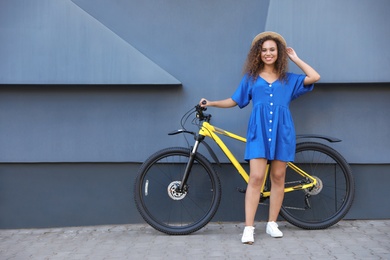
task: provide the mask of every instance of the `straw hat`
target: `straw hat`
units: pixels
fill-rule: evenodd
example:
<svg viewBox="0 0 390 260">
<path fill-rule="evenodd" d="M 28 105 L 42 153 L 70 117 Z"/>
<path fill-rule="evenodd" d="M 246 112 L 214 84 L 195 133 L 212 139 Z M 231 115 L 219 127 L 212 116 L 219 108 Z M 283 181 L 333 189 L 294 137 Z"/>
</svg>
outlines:
<svg viewBox="0 0 390 260">
<path fill-rule="evenodd" d="M 287 45 L 285 39 L 279 34 L 275 32 L 269 31 L 267 31 L 265 32 L 260 33 L 253 39 L 251 47 L 252 45 L 252 48 L 254 44 L 262 38 L 266 36 L 270 36 L 277 39 L 286 47 L 287 47 Z"/>
</svg>

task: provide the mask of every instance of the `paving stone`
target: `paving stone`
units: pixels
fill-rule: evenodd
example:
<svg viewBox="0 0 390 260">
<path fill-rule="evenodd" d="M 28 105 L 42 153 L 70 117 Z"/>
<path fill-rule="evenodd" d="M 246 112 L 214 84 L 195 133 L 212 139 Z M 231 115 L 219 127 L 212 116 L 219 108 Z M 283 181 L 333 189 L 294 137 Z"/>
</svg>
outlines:
<svg viewBox="0 0 390 260">
<path fill-rule="evenodd" d="M 342 221 L 330 228 L 323 230 L 305 230 L 297 228 L 286 222 L 281 222 L 280 227 L 284 233 L 284 237 L 278 239 L 272 238 L 265 233 L 265 222 L 256 223 L 255 241 L 253 245 L 242 245 L 240 241 L 244 225 L 240 223 L 210 223 L 204 228 L 193 234 L 185 236 L 169 236 L 157 231 L 145 224 L 129 225 L 121 225 L 43 229 L 0 230 L 0 259 L 92 259 L 96 260 L 103 259 L 216 259 L 341 259 L 390 259 L 390 220 L 361 220 L 357 221 Z"/>
</svg>

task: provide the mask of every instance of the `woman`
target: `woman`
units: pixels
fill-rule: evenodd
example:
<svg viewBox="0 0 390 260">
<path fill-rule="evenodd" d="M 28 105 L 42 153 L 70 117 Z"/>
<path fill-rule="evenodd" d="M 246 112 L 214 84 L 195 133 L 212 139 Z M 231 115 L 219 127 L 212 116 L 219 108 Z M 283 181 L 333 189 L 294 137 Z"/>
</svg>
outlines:
<svg viewBox="0 0 390 260">
<path fill-rule="evenodd" d="M 286 166 L 287 162 L 293 161 L 295 152 L 295 131 L 289 107 L 291 101 L 301 95 L 313 89 L 313 84 L 320 79 L 320 75 L 310 66 L 300 59 L 291 47 L 287 47 L 286 42 L 280 34 L 273 32 L 264 32 L 257 35 L 254 39 L 244 67 L 244 76 L 239 86 L 231 98 L 217 101 L 210 101 L 203 98 L 199 101 L 201 106 L 209 106 L 223 108 L 229 108 L 237 105 L 242 108 L 248 105 L 251 100 L 253 107 L 247 130 L 247 141 L 245 155 L 245 160 L 249 161 L 250 169 L 250 176 L 245 198 L 245 227 L 242 238 L 242 243 L 251 245 L 254 241 L 254 220 L 260 197 L 260 191 L 265 175 L 267 161 L 271 160 L 271 190 L 269 216 L 265 232 L 273 237 L 282 237 L 283 233 L 278 228 L 276 221 L 283 201 Z M 287 72 L 288 66 L 288 57 L 303 71 L 304 75 L 300 75 Z"/>
</svg>

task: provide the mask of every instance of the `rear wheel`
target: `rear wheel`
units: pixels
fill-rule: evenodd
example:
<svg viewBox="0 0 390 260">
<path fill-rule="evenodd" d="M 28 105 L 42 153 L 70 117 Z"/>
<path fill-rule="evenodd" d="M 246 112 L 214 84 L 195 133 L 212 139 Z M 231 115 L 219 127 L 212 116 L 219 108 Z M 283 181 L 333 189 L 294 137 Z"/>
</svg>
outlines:
<svg viewBox="0 0 390 260">
<path fill-rule="evenodd" d="M 294 164 L 304 171 L 317 179 L 317 185 L 313 189 L 307 190 L 299 190 L 287 193 L 286 192 L 280 214 L 287 221 L 296 226 L 306 229 L 322 229 L 333 225 L 342 219 L 348 212 L 352 204 L 354 196 L 354 182 L 350 167 L 346 161 L 339 153 L 329 146 L 320 143 L 308 142 L 297 144 Z M 288 166 L 286 176 L 286 186 L 296 185 L 308 181 Z"/>
<path fill-rule="evenodd" d="M 178 188 L 181 183 L 190 154 L 190 150 L 186 148 L 176 147 L 160 150 L 147 159 L 142 165 L 135 180 L 134 197 L 136 204 L 138 210 L 146 222 L 156 229 L 162 232 L 173 235 L 185 235 L 196 231 L 202 228 L 212 219 L 218 208 L 221 197 L 221 191 L 220 182 L 216 172 L 209 161 L 202 155 L 196 154 L 185 189 L 180 192 Z"/>
</svg>

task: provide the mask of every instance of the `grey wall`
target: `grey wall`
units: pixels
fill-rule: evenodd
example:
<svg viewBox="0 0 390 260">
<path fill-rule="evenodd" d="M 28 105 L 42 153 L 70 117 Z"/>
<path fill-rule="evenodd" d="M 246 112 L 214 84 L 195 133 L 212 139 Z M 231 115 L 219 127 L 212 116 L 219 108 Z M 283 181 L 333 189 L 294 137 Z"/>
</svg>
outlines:
<svg viewBox="0 0 390 260">
<path fill-rule="evenodd" d="M 321 73 L 321 82 L 332 83 L 345 82 L 349 83 L 374 82 L 390 82 L 390 76 L 388 72 L 390 64 L 390 52 L 386 50 L 390 34 L 388 10 L 390 10 L 390 2 L 386 0 L 371 1 L 367 0 L 357 1 L 353 0 L 333 1 L 320 1 L 301 0 L 295 1 L 270 1 L 266 29 L 277 31 L 284 35 L 288 43 L 292 46 Z"/>
<path fill-rule="evenodd" d="M 342 153 L 350 163 L 364 164 L 375 163 L 390 163 L 390 148 L 390 122 L 389 118 L 390 108 L 389 102 L 390 98 L 390 84 L 370 84 L 317 84 L 315 91 L 299 99 L 291 105 L 296 127 L 297 133 L 316 133 L 338 137 L 344 141 L 333 146 Z"/>
<path fill-rule="evenodd" d="M 389 163 L 388 149 L 390 142 L 387 119 L 384 115 L 388 114 L 390 106 L 385 103 L 389 96 L 388 85 L 341 85 L 340 93 L 338 82 L 390 82 L 389 72 L 390 58 L 384 44 L 389 40 L 388 26 L 390 18 L 383 12 L 390 7 L 389 1 L 379 1 L 373 6 L 370 1 L 326 1 L 319 3 L 304 0 L 283 4 L 277 1 L 244 1 L 239 4 L 234 1 L 208 1 L 204 3 L 175 1 L 134 1 L 42 0 L 6 0 L 0 2 L 0 84 L 16 83 L 46 84 L 40 87 L 28 85 L 28 89 L 13 85 L 3 85 L 0 106 L 0 120 L 7 123 L 0 128 L 0 145 L 6 148 L 0 152 L 0 160 L 6 162 L 117 162 L 128 161 L 141 162 L 151 152 L 172 142 L 156 129 L 166 132 L 176 128 L 181 115 L 201 98 L 218 99 L 230 96 L 241 78 L 241 69 L 253 36 L 264 30 L 275 30 L 281 32 L 302 58 L 318 69 L 322 76 L 321 83 L 331 83 L 336 85 L 317 85 L 309 107 L 308 101 L 293 104 L 299 132 L 332 134 L 346 140 L 340 147 L 351 162 L 368 163 Z M 251 111 L 247 109 L 213 110 L 215 123 L 243 135 L 246 131 L 247 115 Z M 376 153 L 361 149 L 375 143 Z M 300 119 L 301 110 L 313 123 Z M 352 151 L 349 147 L 357 142 L 359 151 Z M 364 113 L 372 108 L 376 113 Z M 103 83 L 104 87 L 89 86 Z M 350 124 L 345 126 L 346 114 Z M 122 89 L 111 84 L 122 84 Z M 88 86 L 77 86 L 88 82 Z M 368 93 L 372 99 L 365 98 Z"/>
<path fill-rule="evenodd" d="M 182 113 L 197 103 L 202 95 L 225 96 L 234 90 L 241 76 L 241 69 L 251 37 L 265 27 L 268 2 L 249 1 L 244 5 L 235 6 L 234 1 L 221 3 L 217 1 L 203 3 L 174 1 L 169 4 L 158 1 L 118 1 L 114 4 L 106 1 L 51 1 L 39 0 L 34 3 L 40 6 L 31 18 L 35 25 L 42 15 L 50 11 L 59 25 L 54 26 L 40 23 L 42 34 L 47 37 L 54 35 L 55 40 L 43 47 L 54 53 L 65 51 L 59 43 L 66 39 L 78 42 L 72 49 L 77 53 L 89 52 L 91 46 L 97 45 L 104 50 L 104 42 L 99 46 L 100 38 L 106 36 L 106 41 L 116 49 L 115 43 L 119 37 L 182 83 L 182 88 L 171 88 L 170 85 L 155 83 L 152 91 L 149 84 L 134 84 L 129 78 L 127 90 L 119 94 L 111 84 L 95 93 L 86 91 L 80 97 L 78 88 L 65 89 L 56 87 L 49 91 L 46 85 L 42 91 L 36 88 L 17 96 L 24 107 L 8 97 L 2 96 L 10 103 L 2 103 L 8 110 L 15 111 L 20 120 L 14 121 L 17 129 L 29 129 L 32 120 L 31 113 L 37 112 L 41 116 L 34 123 L 32 131 L 27 133 L 18 131 L 5 141 L 4 145 L 13 149 L 15 155 L 3 154 L 4 161 L 20 162 L 29 161 L 67 162 L 72 161 L 141 161 L 156 148 L 149 144 L 169 145 L 170 141 L 166 139 L 161 140 L 161 135 L 151 125 L 158 125 L 160 130 L 166 132 L 177 127 Z M 6 57 L 0 61 L 0 68 L 13 67 L 3 74 L 3 83 L 11 83 L 5 79 L 10 76 L 15 83 L 29 81 L 33 83 L 108 83 L 89 76 L 88 64 L 96 69 L 96 74 L 108 74 L 105 78 L 113 78 L 109 83 L 124 83 L 116 81 L 115 70 L 131 73 L 128 69 L 130 65 L 120 61 L 107 65 L 99 55 L 110 57 L 111 53 L 100 52 L 86 61 L 84 56 L 76 57 L 76 64 L 82 64 L 72 70 L 73 60 L 61 60 L 58 67 L 38 62 L 41 54 L 40 48 L 30 47 L 29 41 L 22 43 L 18 42 L 21 46 L 13 51 L 2 47 L 1 53 Z M 10 29 L 18 28 L 17 33 L 19 39 L 28 36 L 37 46 L 42 40 L 41 34 L 35 34 L 24 27 L 25 23 L 15 22 L 14 18 L 30 12 L 29 4 L 25 5 L 25 1 L 7 1 L 2 3 L 6 7 L 10 4 L 13 8 L 1 8 L 2 16 L 10 26 L 4 28 L 1 34 L 2 41 L 8 39 Z M 0 120 L 10 121 L 15 116 L 2 110 Z M 5 136 L 14 131 L 12 126 L 2 128 L 0 135 Z M 28 140 L 34 148 L 34 152 L 24 149 L 25 143 L 19 140 Z M 23 71 L 30 71 L 31 66 L 38 67 L 39 73 L 24 74 Z M 96 114 L 103 110 L 111 122 L 107 122 Z M 69 68 L 62 76 L 55 76 L 62 66 Z M 81 124 L 74 123 L 74 114 L 85 119 Z M 69 17 L 77 16 L 79 23 L 69 21 Z M 119 48 L 123 55 L 130 55 L 126 48 Z M 61 126 L 68 123 L 72 129 L 68 131 Z M 72 28 L 61 32 L 56 29 L 68 29 L 69 23 L 74 24 Z M 24 60 L 35 60 L 32 65 L 25 64 Z M 85 76 L 80 71 L 80 66 L 86 70 Z M 55 141 L 60 149 L 50 146 Z M 18 55 L 18 49 L 22 49 L 24 55 Z M 122 128 L 122 132 L 116 132 L 113 128 Z M 84 37 L 85 31 L 90 32 L 89 37 Z M 46 140 L 47 145 L 40 144 L 42 139 Z M 71 145 L 74 141 L 78 145 L 76 149 Z M 129 153 L 129 149 L 136 149 L 136 153 Z M 132 135 L 125 128 L 131 128 Z M 11 11 L 20 14 L 14 16 Z M 45 54 L 50 62 L 50 55 Z"/>
<path fill-rule="evenodd" d="M 43 222 L 53 225 L 84 224 L 99 212 L 99 190 L 112 179 L 110 190 L 120 180 L 131 188 L 116 195 L 131 198 L 119 214 L 121 219 L 108 214 L 90 224 L 139 221 L 139 217 L 133 207 L 131 189 L 137 166 L 151 153 L 166 146 L 187 144 L 181 137 L 168 137 L 165 133 L 180 127 L 179 122 L 182 115 L 202 98 L 217 99 L 229 97 L 236 88 L 242 76 L 241 72 L 251 41 L 256 34 L 267 29 L 281 32 L 300 57 L 318 70 L 322 77 L 313 92 L 293 102 L 291 107 L 298 133 L 315 133 L 336 136 L 344 141 L 333 145 L 353 164 L 360 198 L 356 200 L 350 218 L 390 217 L 390 206 L 385 197 L 367 193 L 362 197 L 368 182 L 373 188 L 387 182 L 390 169 L 389 138 L 390 54 L 386 47 L 389 37 L 390 18 L 385 12 L 390 9 L 390 2 L 384 0 L 370 1 L 315 1 L 303 0 L 291 2 L 246 0 L 190 1 L 172 0 L 168 1 L 38 0 L 1 0 L 0 5 L 0 168 L 1 197 L 0 226 L 6 222 L 11 213 L 20 214 L 36 219 L 43 214 L 33 210 L 34 204 L 27 207 L 29 194 L 23 193 L 31 182 L 37 187 L 30 192 L 38 196 L 34 203 L 47 214 Z M 245 109 L 208 109 L 213 115 L 213 124 L 245 136 L 249 107 Z M 89 184 L 98 182 L 83 200 L 92 202 L 91 209 L 77 217 L 81 207 L 73 207 Z M 79 189 L 62 210 L 54 206 L 71 192 L 64 187 Z M 52 184 L 60 189 L 49 189 L 46 201 L 35 191 Z M 242 158 L 244 145 L 228 142 L 237 157 Z M 235 182 L 224 176 L 222 179 L 230 193 L 235 191 Z M 26 219 L 20 219 L 19 226 L 42 226 Z M 73 217 L 56 223 L 56 216 L 67 212 Z M 106 206 L 116 201 L 116 197 L 108 196 Z M 105 162 L 101 173 L 93 173 Z M 298 73 L 297 67 L 291 64 L 291 70 Z M 220 213 L 229 216 L 227 207 Z M 368 201 L 373 202 L 372 208 L 367 208 Z M 123 163 L 129 164 L 129 168 L 121 168 Z M 226 161 L 219 151 L 221 161 Z M 235 221 L 241 217 L 231 216 Z M 241 198 L 235 197 L 238 204 Z"/>
</svg>

